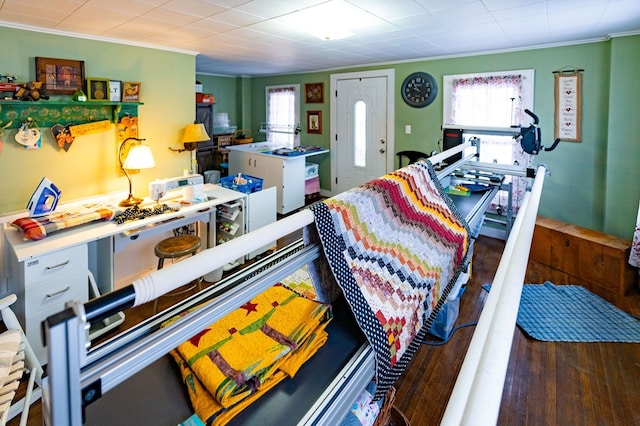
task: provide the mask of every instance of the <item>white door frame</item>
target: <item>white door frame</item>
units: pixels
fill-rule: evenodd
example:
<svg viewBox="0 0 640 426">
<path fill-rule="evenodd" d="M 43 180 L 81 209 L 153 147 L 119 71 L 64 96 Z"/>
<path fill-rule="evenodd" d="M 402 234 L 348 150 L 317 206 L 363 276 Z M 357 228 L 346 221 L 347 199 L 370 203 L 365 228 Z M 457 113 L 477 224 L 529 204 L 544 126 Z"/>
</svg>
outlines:
<svg viewBox="0 0 640 426">
<path fill-rule="evenodd" d="M 395 69 L 382 69 L 377 70 L 343 73 L 330 75 L 330 136 L 331 182 L 331 195 L 337 195 L 333 193 L 334 182 L 337 175 L 337 162 L 335 158 L 337 151 L 337 115 L 336 94 L 338 80 L 377 77 L 387 77 L 387 127 L 386 145 L 387 149 L 386 164 L 386 172 L 394 171 L 395 145 Z"/>
</svg>

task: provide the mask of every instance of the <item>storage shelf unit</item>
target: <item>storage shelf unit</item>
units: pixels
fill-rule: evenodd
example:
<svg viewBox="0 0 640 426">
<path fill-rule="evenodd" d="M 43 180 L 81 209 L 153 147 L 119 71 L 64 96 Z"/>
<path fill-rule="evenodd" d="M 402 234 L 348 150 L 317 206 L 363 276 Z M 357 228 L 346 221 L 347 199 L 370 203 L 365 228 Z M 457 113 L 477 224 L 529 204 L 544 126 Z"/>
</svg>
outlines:
<svg viewBox="0 0 640 426">
<path fill-rule="evenodd" d="M 239 200 L 234 202 L 222 204 L 217 208 L 217 233 L 216 244 L 223 244 L 231 240 L 244 234 L 245 223 L 244 210 L 244 201 Z M 233 268 L 244 262 L 244 257 L 237 259 L 224 267 L 224 270 L 228 270 Z"/>
</svg>

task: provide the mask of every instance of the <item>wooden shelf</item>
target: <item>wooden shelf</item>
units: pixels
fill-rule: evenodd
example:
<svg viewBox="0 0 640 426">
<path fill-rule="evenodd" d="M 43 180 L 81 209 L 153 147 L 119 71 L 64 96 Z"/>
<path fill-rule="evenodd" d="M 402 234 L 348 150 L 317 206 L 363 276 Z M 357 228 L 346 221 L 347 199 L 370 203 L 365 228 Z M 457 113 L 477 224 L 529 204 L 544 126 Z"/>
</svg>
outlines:
<svg viewBox="0 0 640 426">
<path fill-rule="evenodd" d="M 0 101 L 0 126 L 11 122 L 8 128 L 17 128 L 24 122 L 30 119 L 39 127 L 50 127 L 56 124 L 66 125 L 71 124 L 83 124 L 96 121 L 109 120 L 115 123 L 122 117 L 128 115 L 137 116 L 137 107 L 143 103 L 133 102 L 101 102 L 93 101 L 83 102 L 47 100 L 32 101 Z"/>
</svg>

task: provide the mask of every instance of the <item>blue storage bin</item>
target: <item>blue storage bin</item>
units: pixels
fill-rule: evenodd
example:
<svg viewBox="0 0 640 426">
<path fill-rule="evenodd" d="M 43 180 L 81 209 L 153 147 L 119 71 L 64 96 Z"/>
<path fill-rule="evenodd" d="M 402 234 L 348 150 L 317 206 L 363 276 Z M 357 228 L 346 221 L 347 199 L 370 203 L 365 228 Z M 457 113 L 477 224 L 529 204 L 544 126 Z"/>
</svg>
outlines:
<svg viewBox="0 0 640 426">
<path fill-rule="evenodd" d="M 456 294 L 450 295 L 439 311 L 430 329 L 430 334 L 443 340 L 447 340 L 453 329 L 459 313 L 459 309 L 460 299 L 465 290 L 465 286 L 461 286 Z"/>
<path fill-rule="evenodd" d="M 246 183 L 236 183 L 236 179 L 238 175 L 224 177 L 220 179 L 221 185 L 226 188 L 245 193 L 250 193 L 257 192 L 261 190 L 263 185 L 263 179 L 256 177 L 244 174 L 240 174 L 241 179 L 243 179 Z"/>
</svg>

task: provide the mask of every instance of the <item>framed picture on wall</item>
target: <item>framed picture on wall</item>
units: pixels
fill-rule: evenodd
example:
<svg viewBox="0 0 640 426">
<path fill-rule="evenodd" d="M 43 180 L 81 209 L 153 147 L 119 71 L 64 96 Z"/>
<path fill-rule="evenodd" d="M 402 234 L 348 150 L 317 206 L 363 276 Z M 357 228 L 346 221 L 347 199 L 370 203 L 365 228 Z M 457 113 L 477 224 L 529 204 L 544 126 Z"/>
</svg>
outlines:
<svg viewBox="0 0 640 426">
<path fill-rule="evenodd" d="M 36 80 L 45 83 L 45 88 L 48 93 L 54 95 L 74 94 L 77 89 L 83 89 L 85 76 L 84 65 L 84 61 L 62 59 L 37 57 L 35 58 L 36 74 Z"/>
<path fill-rule="evenodd" d="M 90 101 L 109 101 L 109 80 L 100 78 L 86 78 L 86 89 L 87 99 Z"/>
<path fill-rule="evenodd" d="M 122 102 L 140 102 L 141 83 L 139 82 L 124 82 L 122 89 Z"/>
<path fill-rule="evenodd" d="M 324 103 L 323 83 L 321 82 L 319 83 L 313 83 L 305 84 L 305 95 L 306 103 Z"/>
<path fill-rule="evenodd" d="M 109 83 L 109 100 L 112 102 L 121 102 L 122 96 L 121 98 L 122 90 L 122 81 L 116 80 L 110 80 Z"/>
<path fill-rule="evenodd" d="M 322 111 L 307 111 L 307 133 L 316 134 L 322 134 Z"/>
</svg>

